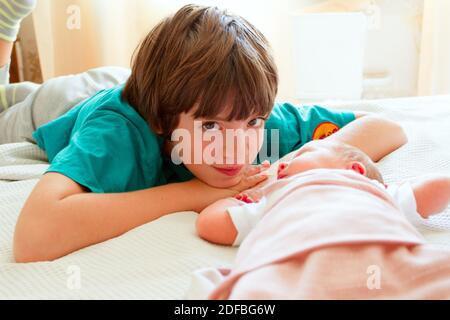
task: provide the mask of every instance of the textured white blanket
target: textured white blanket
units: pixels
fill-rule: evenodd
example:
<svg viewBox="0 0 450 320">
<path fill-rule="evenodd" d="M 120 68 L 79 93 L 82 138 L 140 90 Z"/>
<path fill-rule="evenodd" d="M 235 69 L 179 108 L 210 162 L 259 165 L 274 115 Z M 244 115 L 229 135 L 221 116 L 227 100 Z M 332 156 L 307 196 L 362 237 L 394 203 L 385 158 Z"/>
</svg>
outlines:
<svg viewBox="0 0 450 320">
<path fill-rule="evenodd" d="M 17 217 L 26 198 L 47 166 L 45 154 L 31 143 L 0 145 L 0 299 L 164 299 L 182 299 L 190 283 L 192 271 L 206 267 L 231 266 L 236 249 L 212 245 L 196 238 L 194 224 L 196 215 L 191 212 L 177 213 L 140 227 L 120 237 L 82 250 L 51 263 L 15 264 L 12 260 L 12 236 Z M 397 182 L 424 173 L 440 172 L 450 174 L 450 96 L 439 97 L 384 100 L 373 102 L 360 102 L 343 105 L 334 103 L 324 104 L 328 106 L 381 113 L 401 123 L 405 128 L 410 140 L 409 144 L 381 161 L 380 168 L 387 182 Z M 442 229 L 450 229 L 450 209 L 444 214 L 431 218 L 424 233 L 429 241 L 438 245 L 450 246 L 450 232 Z"/>
</svg>

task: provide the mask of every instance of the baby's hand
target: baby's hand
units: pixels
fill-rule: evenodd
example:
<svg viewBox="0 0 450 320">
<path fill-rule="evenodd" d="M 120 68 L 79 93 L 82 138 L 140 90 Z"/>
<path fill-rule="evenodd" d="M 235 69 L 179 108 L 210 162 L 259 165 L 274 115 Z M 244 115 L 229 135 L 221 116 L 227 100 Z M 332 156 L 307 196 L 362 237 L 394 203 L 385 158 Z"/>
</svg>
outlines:
<svg viewBox="0 0 450 320">
<path fill-rule="evenodd" d="M 263 172 L 270 168 L 270 162 L 265 160 L 262 164 L 258 165 L 252 165 L 248 167 L 244 173 L 240 183 L 230 188 L 230 189 L 235 191 L 239 193 L 245 190 L 252 188 L 256 186 L 267 179 L 268 175 Z"/>
<path fill-rule="evenodd" d="M 247 203 L 252 203 L 259 202 L 264 195 L 263 191 L 262 191 L 259 189 L 249 189 L 235 196 L 236 199 Z"/>
<path fill-rule="evenodd" d="M 277 178 L 280 179 L 281 179 L 288 176 L 287 168 L 289 165 L 289 163 L 285 162 L 281 162 L 278 167 L 277 174 Z"/>
</svg>

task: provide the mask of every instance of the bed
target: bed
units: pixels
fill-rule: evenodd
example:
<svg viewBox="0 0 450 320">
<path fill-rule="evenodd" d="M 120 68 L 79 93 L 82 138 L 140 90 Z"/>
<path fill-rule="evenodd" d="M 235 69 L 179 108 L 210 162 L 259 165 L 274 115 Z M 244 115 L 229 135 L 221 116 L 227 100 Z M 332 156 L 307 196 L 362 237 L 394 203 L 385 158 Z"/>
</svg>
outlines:
<svg viewBox="0 0 450 320">
<path fill-rule="evenodd" d="M 16 219 L 27 197 L 48 165 L 45 154 L 33 144 L 26 143 L 0 145 L 0 299 L 183 299 L 189 286 L 192 272 L 200 268 L 210 267 L 231 266 L 237 249 L 209 244 L 196 237 L 194 225 L 197 214 L 190 212 L 178 212 L 142 226 L 114 239 L 84 249 L 52 262 L 17 264 L 13 262 L 12 249 L 12 239 Z M 450 174 L 450 96 L 434 96 L 436 97 L 409 98 L 341 103 L 331 102 L 322 104 L 331 107 L 374 112 L 385 115 L 403 125 L 409 137 L 409 143 L 396 152 L 383 159 L 378 165 L 387 183 L 398 182 L 417 175 L 436 172 Z M 433 217 L 421 230 L 426 239 L 434 245 L 450 247 L 450 207 L 443 214 Z"/>
</svg>

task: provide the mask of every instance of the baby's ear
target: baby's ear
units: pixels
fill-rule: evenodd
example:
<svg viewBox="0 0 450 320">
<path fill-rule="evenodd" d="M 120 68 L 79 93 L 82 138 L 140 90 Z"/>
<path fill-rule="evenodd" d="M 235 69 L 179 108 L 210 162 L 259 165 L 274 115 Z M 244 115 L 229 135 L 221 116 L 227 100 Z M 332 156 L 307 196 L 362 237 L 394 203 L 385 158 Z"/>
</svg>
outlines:
<svg viewBox="0 0 450 320">
<path fill-rule="evenodd" d="M 367 171 L 365 165 L 358 161 L 352 161 L 347 165 L 347 169 L 352 170 L 362 175 L 366 176 Z"/>
</svg>

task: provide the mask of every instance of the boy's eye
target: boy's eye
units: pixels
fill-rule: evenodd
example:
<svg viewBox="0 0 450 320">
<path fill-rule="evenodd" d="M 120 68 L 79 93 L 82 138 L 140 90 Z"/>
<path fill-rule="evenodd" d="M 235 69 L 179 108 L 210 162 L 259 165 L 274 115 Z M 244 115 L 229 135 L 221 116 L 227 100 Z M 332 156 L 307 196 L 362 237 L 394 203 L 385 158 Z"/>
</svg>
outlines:
<svg viewBox="0 0 450 320">
<path fill-rule="evenodd" d="M 263 118 L 256 118 L 254 119 L 250 121 L 249 121 L 248 125 L 251 127 L 261 127 L 264 123 L 265 119 Z"/>
<path fill-rule="evenodd" d="M 205 122 L 202 126 L 203 129 L 206 130 L 220 130 L 220 127 L 218 123 L 216 122 Z"/>
</svg>

